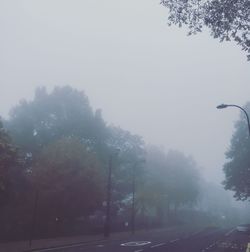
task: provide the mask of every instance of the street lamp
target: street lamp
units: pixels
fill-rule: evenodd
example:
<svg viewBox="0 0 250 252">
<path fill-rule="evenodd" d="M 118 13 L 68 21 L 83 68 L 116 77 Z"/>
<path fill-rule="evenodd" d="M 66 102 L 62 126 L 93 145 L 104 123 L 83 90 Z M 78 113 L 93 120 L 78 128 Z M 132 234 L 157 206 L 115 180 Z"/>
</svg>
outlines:
<svg viewBox="0 0 250 252">
<path fill-rule="evenodd" d="M 104 227 L 104 237 L 109 237 L 110 233 L 110 211 L 111 199 L 112 183 L 111 179 L 112 175 L 113 157 L 113 156 L 118 154 L 120 150 L 116 148 L 115 153 L 111 154 L 109 158 L 108 174 L 107 191 L 107 198 L 106 211 L 106 215 Z"/>
<path fill-rule="evenodd" d="M 137 163 L 136 162 L 133 166 L 132 171 L 132 204 L 131 219 L 131 233 L 134 234 L 135 230 L 135 171 Z"/>
<path fill-rule="evenodd" d="M 33 212 L 32 217 L 32 223 L 30 232 L 29 243 L 29 247 L 31 247 L 33 238 L 33 236 L 35 228 L 37 213 L 38 203 L 39 193 L 38 189 L 36 189 L 35 194 L 35 200 Z"/>
<path fill-rule="evenodd" d="M 136 183 L 135 179 L 136 175 L 136 169 L 140 162 L 141 163 L 145 163 L 145 160 L 143 159 L 140 160 L 134 163 L 133 167 L 132 168 L 132 201 L 131 218 L 131 233 L 134 234 L 135 232 L 135 217 L 136 213 L 135 208 L 135 195 Z"/>
<path fill-rule="evenodd" d="M 245 113 L 247 120 L 248 126 L 249 136 L 250 138 L 250 126 L 249 117 L 246 111 L 246 110 L 241 107 L 237 105 L 231 104 L 223 104 L 219 105 L 215 108 L 219 109 L 223 109 L 229 107 L 236 107 L 243 111 Z"/>
</svg>

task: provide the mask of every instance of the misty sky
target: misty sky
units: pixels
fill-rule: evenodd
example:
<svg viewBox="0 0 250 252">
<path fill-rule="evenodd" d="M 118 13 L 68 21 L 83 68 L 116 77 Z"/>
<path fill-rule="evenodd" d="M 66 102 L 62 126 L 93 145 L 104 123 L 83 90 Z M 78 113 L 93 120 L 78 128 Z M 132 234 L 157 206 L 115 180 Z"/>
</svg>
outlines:
<svg viewBox="0 0 250 252">
<path fill-rule="evenodd" d="M 176 149 L 193 156 L 201 167 L 208 180 L 219 182 L 223 179 L 222 166 L 225 160 L 224 154 L 229 144 L 234 124 L 240 113 L 237 109 L 231 108 L 221 111 L 216 110 L 216 106 L 222 102 L 243 105 L 250 99 L 250 64 L 246 59 L 246 55 L 233 43 L 220 43 L 205 32 L 196 36 L 186 37 L 187 30 L 167 26 L 167 9 L 160 5 L 158 0 L 110 0 L 106 1 L 88 0 L 0 0 L 0 23 L 1 41 L 0 74 L 1 96 L 0 116 L 6 117 L 10 108 L 23 98 L 32 99 L 36 86 L 47 86 L 49 91 L 56 85 L 69 85 L 85 92 L 88 96 L 93 107 L 102 109 L 105 120 L 144 137 L 146 142 L 162 146 L 166 149 Z"/>
</svg>

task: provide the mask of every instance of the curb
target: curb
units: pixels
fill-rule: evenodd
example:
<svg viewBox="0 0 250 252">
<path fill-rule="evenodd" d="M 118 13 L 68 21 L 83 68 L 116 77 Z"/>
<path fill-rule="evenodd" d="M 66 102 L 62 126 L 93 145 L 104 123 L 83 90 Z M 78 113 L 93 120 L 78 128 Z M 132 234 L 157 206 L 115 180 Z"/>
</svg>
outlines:
<svg viewBox="0 0 250 252">
<path fill-rule="evenodd" d="M 34 248 L 23 250 L 23 252 L 31 252 L 48 250 L 55 249 L 65 248 L 70 247 L 75 245 L 78 246 L 85 245 L 97 242 L 106 241 L 106 240 L 101 239 L 103 240 L 95 240 L 89 241 L 77 242 L 67 243 L 59 245 L 59 244 L 57 245 L 45 247 L 40 247 Z"/>
<path fill-rule="evenodd" d="M 87 238 L 85 241 L 83 236 L 81 241 L 81 238 L 73 240 L 68 239 L 65 237 L 66 239 L 63 238 L 51 244 L 46 244 L 46 242 L 39 244 L 34 244 L 34 245 L 30 247 L 26 246 L 18 249 L 18 247 L 16 248 L 13 247 L 13 251 L 11 248 L 4 251 L 12 252 L 16 251 L 15 252 L 19 251 L 24 252 L 38 252 L 54 250 L 60 249 L 80 246 L 89 245 L 99 242 L 106 242 L 104 243 L 111 241 L 118 241 L 126 239 L 137 236 L 138 233 L 140 235 L 144 233 L 149 233 L 153 230 L 138 230 L 137 234 L 133 235 L 129 232 L 124 233 L 120 235 L 119 236 L 119 233 L 114 233 L 114 236 L 109 237 L 105 238 L 106 237 L 101 236 L 91 239 L 91 236 L 89 240 Z M 154 231 L 159 231 L 170 230 L 173 228 L 161 228 L 157 230 L 157 229 Z M 117 237 L 115 234 L 118 234 Z"/>
</svg>

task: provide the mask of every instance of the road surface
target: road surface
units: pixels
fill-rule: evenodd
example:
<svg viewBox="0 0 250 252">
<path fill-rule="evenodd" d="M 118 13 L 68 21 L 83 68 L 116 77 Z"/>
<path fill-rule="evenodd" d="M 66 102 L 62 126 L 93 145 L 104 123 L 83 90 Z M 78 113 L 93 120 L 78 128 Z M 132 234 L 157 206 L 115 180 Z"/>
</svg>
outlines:
<svg viewBox="0 0 250 252">
<path fill-rule="evenodd" d="M 38 250 L 36 251 L 45 252 L 96 252 L 223 252 L 227 251 L 238 252 L 245 252 L 247 243 L 250 242 L 250 238 L 249 234 L 243 234 L 238 232 L 234 229 L 231 230 L 218 228 L 207 228 L 196 233 L 186 234 L 170 234 L 163 231 L 159 232 L 154 232 L 139 236 L 135 235 L 123 240 L 104 240 L 97 242 L 93 242 L 81 244 L 77 244 L 68 246 Z"/>
</svg>

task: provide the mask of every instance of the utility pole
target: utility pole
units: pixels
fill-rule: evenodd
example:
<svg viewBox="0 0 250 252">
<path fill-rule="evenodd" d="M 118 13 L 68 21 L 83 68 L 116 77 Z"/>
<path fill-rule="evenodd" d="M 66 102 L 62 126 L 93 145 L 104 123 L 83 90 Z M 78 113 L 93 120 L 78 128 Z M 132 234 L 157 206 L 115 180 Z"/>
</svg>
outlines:
<svg viewBox="0 0 250 252">
<path fill-rule="evenodd" d="M 110 234 L 110 212 L 111 194 L 111 184 L 112 168 L 112 164 L 113 158 L 111 154 L 109 160 L 108 172 L 108 176 L 107 191 L 107 198 L 106 211 L 106 215 L 104 227 L 104 237 L 108 238 Z"/>
<path fill-rule="evenodd" d="M 133 165 L 132 174 L 132 204 L 131 219 L 131 233 L 134 234 L 135 232 L 135 174 L 136 164 Z"/>
<path fill-rule="evenodd" d="M 38 189 L 36 189 L 35 194 L 35 201 L 33 210 L 32 221 L 30 233 L 29 243 L 29 247 L 31 247 L 34 233 L 35 229 L 36 220 L 37 212 L 38 201 L 39 193 Z"/>
</svg>

